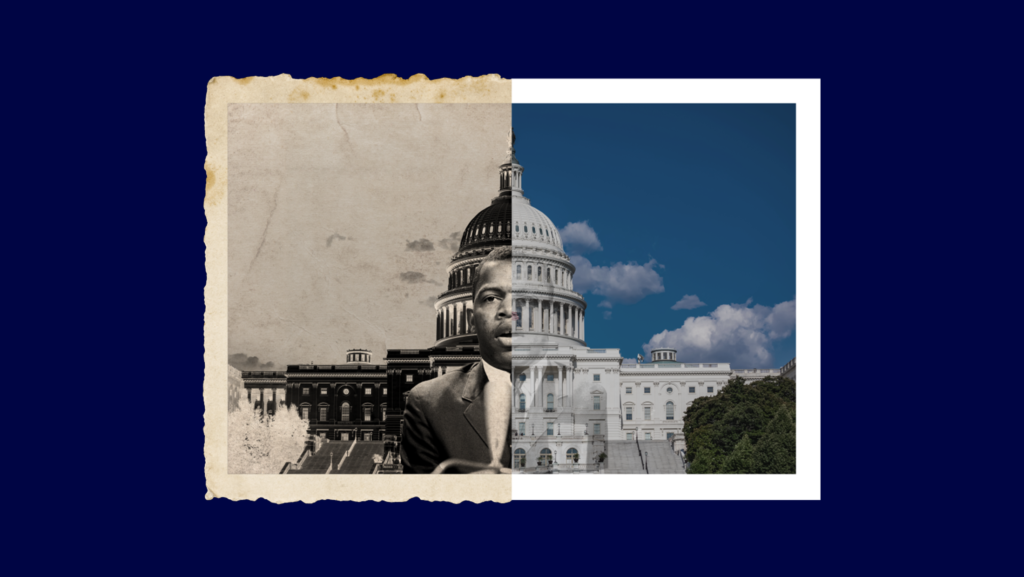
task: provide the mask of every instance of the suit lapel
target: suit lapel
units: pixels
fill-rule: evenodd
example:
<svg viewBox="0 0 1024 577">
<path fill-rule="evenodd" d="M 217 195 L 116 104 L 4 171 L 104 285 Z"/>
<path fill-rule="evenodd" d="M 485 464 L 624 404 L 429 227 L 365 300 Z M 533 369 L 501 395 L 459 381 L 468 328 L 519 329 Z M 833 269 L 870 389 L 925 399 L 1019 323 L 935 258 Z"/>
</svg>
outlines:
<svg viewBox="0 0 1024 577">
<path fill-rule="evenodd" d="M 476 433 L 485 447 L 490 448 L 486 436 L 485 407 L 483 401 L 482 392 L 487 379 L 482 364 L 478 362 L 470 368 L 466 377 L 462 395 L 463 400 L 468 405 L 463 413 L 465 418 Z"/>
</svg>

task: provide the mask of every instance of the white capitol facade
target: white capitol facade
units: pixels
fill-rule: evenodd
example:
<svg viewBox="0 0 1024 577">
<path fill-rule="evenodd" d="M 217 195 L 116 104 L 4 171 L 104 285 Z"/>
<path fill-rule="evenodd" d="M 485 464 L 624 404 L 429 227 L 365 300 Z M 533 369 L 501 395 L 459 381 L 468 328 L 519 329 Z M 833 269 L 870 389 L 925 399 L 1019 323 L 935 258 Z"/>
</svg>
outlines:
<svg viewBox="0 0 1024 577">
<path fill-rule="evenodd" d="M 596 457 L 604 452 L 608 457 L 604 472 L 637 472 L 616 469 L 624 459 L 614 457 L 623 451 L 644 454 L 646 446 L 674 452 L 682 448 L 682 420 L 687 407 L 695 398 L 715 395 L 735 374 L 728 363 L 678 363 L 674 349 L 652 350 L 650 362 L 637 364 L 623 359 L 618 348 L 590 348 L 585 341 L 587 303 L 582 295 L 573 290 L 574 268 L 563 248 L 557 227 L 525 197 L 522 187 L 523 168 L 516 159 L 511 137 L 507 160 L 501 167 L 502 192 L 512 200 L 513 293 L 514 307 L 518 315 L 513 332 L 513 465 L 517 472 L 581 471 L 594 470 Z M 779 369 L 736 371 L 748 381 L 779 374 Z"/>
</svg>

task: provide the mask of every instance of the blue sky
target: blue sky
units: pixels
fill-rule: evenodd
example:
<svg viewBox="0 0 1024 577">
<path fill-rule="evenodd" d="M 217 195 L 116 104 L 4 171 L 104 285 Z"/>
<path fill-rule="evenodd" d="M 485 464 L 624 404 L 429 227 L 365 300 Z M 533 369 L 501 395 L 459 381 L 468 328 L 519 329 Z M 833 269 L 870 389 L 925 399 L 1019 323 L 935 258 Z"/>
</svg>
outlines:
<svg viewBox="0 0 1024 577">
<path fill-rule="evenodd" d="M 513 104 L 517 157 L 524 168 L 524 194 L 561 229 L 567 252 L 577 267 L 576 284 L 588 301 L 586 339 L 590 347 L 618 347 L 627 359 L 661 345 L 680 349 L 679 360 L 731 362 L 735 368 L 778 367 L 795 356 L 795 106 L 782 104 L 539 105 Z"/>
</svg>

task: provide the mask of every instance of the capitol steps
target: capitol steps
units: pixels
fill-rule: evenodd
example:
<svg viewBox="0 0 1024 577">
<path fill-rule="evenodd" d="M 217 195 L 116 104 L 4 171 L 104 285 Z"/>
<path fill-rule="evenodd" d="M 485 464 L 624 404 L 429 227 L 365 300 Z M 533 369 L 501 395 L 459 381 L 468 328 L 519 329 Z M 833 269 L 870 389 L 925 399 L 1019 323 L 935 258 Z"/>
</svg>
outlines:
<svg viewBox="0 0 1024 577">
<path fill-rule="evenodd" d="M 685 473 L 682 460 L 679 454 L 672 450 L 671 445 L 666 441 L 639 441 L 640 451 L 644 451 L 648 469 L 650 474 L 681 474 Z"/>
<path fill-rule="evenodd" d="M 607 455 L 605 473 L 612 474 L 644 474 L 643 464 L 635 441 L 606 441 L 606 452 Z"/>
<path fill-rule="evenodd" d="M 377 454 L 384 458 L 385 454 L 384 442 L 378 441 L 358 441 L 353 448 L 351 454 L 344 460 L 339 471 L 337 468 L 337 460 L 335 460 L 335 470 L 331 474 L 368 474 L 372 473 L 374 466 L 373 455 Z"/>
<path fill-rule="evenodd" d="M 352 442 L 336 441 L 331 442 L 326 442 L 321 445 L 320 450 L 306 457 L 302 464 L 302 468 L 297 470 L 288 470 L 286 474 L 326 474 L 329 467 L 336 466 L 339 461 Z"/>
</svg>

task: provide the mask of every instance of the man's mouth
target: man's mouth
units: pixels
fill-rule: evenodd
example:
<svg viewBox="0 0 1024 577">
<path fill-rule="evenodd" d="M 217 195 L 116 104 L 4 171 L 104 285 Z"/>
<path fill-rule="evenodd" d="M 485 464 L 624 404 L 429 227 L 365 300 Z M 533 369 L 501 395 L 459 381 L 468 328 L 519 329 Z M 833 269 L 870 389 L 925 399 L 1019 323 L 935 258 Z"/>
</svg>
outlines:
<svg viewBox="0 0 1024 577">
<path fill-rule="evenodd" d="M 511 343 L 512 333 L 511 328 L 500 330 L 494 334 L 500 344 L 504 347 L 509 348 L 511 347 Z"/>
</svg>

